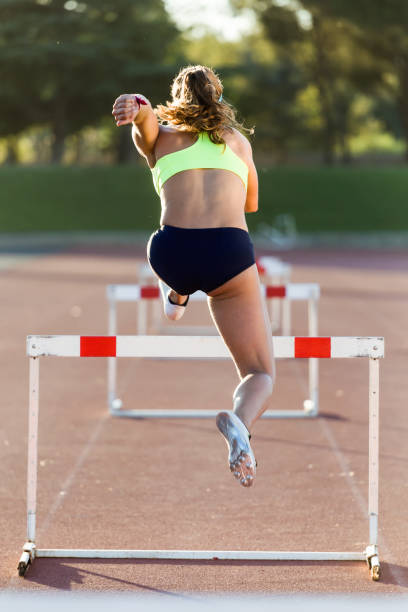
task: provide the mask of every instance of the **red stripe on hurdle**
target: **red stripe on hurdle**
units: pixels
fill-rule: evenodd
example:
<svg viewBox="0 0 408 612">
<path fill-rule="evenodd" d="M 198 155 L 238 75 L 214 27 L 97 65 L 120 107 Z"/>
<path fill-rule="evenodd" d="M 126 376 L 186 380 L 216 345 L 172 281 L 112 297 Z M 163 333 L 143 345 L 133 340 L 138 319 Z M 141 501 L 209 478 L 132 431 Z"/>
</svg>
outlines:
<svg viewBox="0 0 408 612">
<path fill-rule="evenodd" d="M 259 274 L 264 274 L 265 272 L 265 267 L 257 260 L 256 259 L 256 264 L 258 271 Z"/>
<path fill-rule="evenodd" d="M 305 337 L 295 337 L 295 358 L 331 358 L 331 337 L 325 337 L 311 338 Z"/>
<path fill-rule="evenodd" d="M 160 294 L 159 288 L 154 286 L 143 286 L 142 288 L 141 286 L 140 294 L 141 298 L 147 299 L 158 298 Z"/>
<path fill-rule="evenodd" d="M 266 289 L 266 297 L 270 298 L 271 297 L 285 297 L 286 295 L 286 287 L 284 286 L 267 286 Z"/>
<path fill-rule="evenodd" d="M 80 336 L 80 357 L 116 357 L 116 336 Z"/>
</svg>

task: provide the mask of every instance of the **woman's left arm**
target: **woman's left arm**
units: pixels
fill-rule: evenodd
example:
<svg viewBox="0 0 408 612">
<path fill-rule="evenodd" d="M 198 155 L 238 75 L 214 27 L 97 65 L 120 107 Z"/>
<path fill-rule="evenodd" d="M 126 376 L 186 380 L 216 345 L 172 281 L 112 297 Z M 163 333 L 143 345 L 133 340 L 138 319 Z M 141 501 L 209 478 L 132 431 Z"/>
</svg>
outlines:
<svg viewBox="0 0 408 612">
<path fill-rule="evenodd" d="M 155 164 L 154 148 L 159 134 L 159 126 L 157 118 L 153 111 L 149 100 L 140 94 L 123 94 L 116 99 L 114 104 L 112 113 L 115 118 L 117 126 L 126 125 L 132 123 L 132 137 L 135 145 L 139 153 L 146 159 L 151 167 Z"/>
<path fill-rule="evenodd" d="M 247 155 L 246 161 L 249 169 L 248 176 L 247 195 L 245 205 L 245 212 L 248 213 L 257 212 L 258 208 L 258 178 L 256 168 L 253 159 L 252 154 L 252 150 L 251 146 L 247 140 L 247 145 L 246 149 Z"/>
</svg>

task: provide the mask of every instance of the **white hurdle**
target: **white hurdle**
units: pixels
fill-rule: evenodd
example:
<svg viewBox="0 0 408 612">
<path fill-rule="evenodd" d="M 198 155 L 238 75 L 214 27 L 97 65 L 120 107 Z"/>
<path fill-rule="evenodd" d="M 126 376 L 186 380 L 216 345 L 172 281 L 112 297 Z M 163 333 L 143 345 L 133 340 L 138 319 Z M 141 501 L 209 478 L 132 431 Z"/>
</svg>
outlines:
<svg viewBox="0 0 408 612">
<path fill-rule="evenodd" d="M 285 285 L 289 284 L 292 271 L 291 265 L 273 256 L 261 256 L 256 259 L 256 263 L 261 282 L 266 285 Z M 277 300 L 273 299 L 267 302 L 267 309 L 273 331 L 280 329 L 282 336 L 291 336 L 291 303 L 290 299 Z"/>
<path fill-rule="evenodd" d="M 39 358 L 44 356 L 77 357 L 117 357 L 195 359 L 224 359 L 230 356 L 220 337 L 120 336 L 115 337 L 75 336 L 28 336 L 27 341 L 27 353 L 30 359 L 28 454 L 27 500 L 27 538 L 18 566 L 19 575 L 24 576 L 30 564 L 38 557 L 158 559 L 266 560 L 367 561 L 373 579 L 378 580 L 380 576 L 380 566 L 378 552 L 378 491 L 379 459 L 379 358 L 384 356 L 384 338 L 348 337 L 314 338 L 274 337 L 274 350 L 277 358 L 369 358 L 369 447 L 368 451 L 369 473 L 368 510 L 369 544 L 364 550 L 348 552 L 285 551 L 193 550 L 39 549 L 36 545 L 37 465 L 38 451 L 39 381 Z"/>
<path fill-rule="evenodd" d="M 280 286 L 289 284 L 292 270 L 291 265 L 273 256 L 262 256 L 256 259 L 256 263 L 261 282 L 266 285 Z M 273 331 L 280 329 L 282 335 L 288 336 L 291 335 L 291 303 L 290 299 L 276 299 L 274 295 L 267 303 L 267 309 Z M 144 285 L 157 285 L 157 279 L 147 263 L 143 263 L 139 268 L 139 284 Z M 156 302 L 152 302 L 152 316 L 155 321 L 160 321 L 162 314 L 160 307 Z M 190 333 L 185 327 L 182 333 Z M 164 330 L 158 328 L 156 333 L 160 333 Z M 196 328 L 195 333 L 203 333 Z M 144 330 L 138 333 L 146 333 Z M 147 317 L 147 310 L 144 316 Z"/>
<path fill-rule="evenodd" d="M 108 336 L 115 336 L 117 332 L 117 302 L 138 302 L 137 329 L 139 335 L 147 334 L 147 303 L 160 300 L 160 289 L 155 286 L 147 286 L 118 284 L 107 286 L 108 312 Z M 123 409 L 123 400 L 118 397 L 117 386 L 117 360 L 111 357 L 108 361 L 108 391 L 107 398 L 109 411 L 114 416 L 136 418 L 213 418 L 217 412 L 211 410 L 205 411 L 198 411 L 194 410 L 182 411 L 169 409 L 160 411 L 154 410 L 149 412 L 136 409 Z M 308 305 L 308 336 L 318 336 L 318 302 L 320 295 L 320 288 L 318 284 L 308 283 L 292 283 L 287 285 L 277 286 L 260 286 L 267 302 L 276 298 L 289 302 L 294 301 L 306 301 Z M 266 411 L 262 418 L 310 418 L 318 416 L 319 406 L 319 384 L 318 359 L 308 358 L 309 397 L 303 401 L 303 409 L 275 411 Z M 205 301 L 207 297 L 205 293 L 199 291 L 190 296 L 193 301 Z"/>
</svg>

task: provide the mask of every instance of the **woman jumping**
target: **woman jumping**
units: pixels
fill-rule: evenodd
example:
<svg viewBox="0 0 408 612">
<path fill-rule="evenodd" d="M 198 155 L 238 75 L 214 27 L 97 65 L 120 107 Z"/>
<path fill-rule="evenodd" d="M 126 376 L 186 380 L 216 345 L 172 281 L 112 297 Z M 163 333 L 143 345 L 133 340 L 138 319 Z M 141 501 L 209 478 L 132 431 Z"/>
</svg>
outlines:
<svg viewBox="0 0 408 612">
<path fill-rule="evenodd" d="M 139 94 L 123 94 L 115 100 L 113 112 L 117 126 L 132 124 L 132 137 L 137 150 L 146 160 L 152 172 L 154 185 L 161 199 L 161 226 L 150 238 L 147 249 L 149 262 L 159 280 L 166 316 L 177 321 L 184 312 L 191 294 L 200 289 L 207 294 L 211 315 L 235 363 L 240 381 L 233 394 L 233 410 L 220 412 L 215 423 L 228 444 L 230 469 L 243 487 L 252 486 L 257 465 L 250 444 L 250 432 L 254 423 L 265 410 L 272 391 L 275 376 L 271 329 L 262 298 L 252 244 L 244 215 L 258 210 L 258 182 L 250 144 L 242 132 L 246 130 L 236 121 L 234 109 L 223 99 L 223 87 L 219 78 L 209 67 L 191 65 L 181 70 L 174 80 L 171 91 L 172 101 L 153 110 L 147 98 Z"/>
</svg>

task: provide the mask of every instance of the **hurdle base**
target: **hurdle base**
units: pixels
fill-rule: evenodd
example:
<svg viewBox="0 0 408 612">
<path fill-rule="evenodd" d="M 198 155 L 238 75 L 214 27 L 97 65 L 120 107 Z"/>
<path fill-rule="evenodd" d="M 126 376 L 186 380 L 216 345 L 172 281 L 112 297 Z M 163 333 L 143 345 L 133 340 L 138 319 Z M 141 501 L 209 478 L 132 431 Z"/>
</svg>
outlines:
<svg viewBox="0 0 408 612">
<path fill-rule="evenodd" d="M 81 549 L 43 548 L 35 551 L 35 556 L 40 558 L 58 558 L 66 557 L 88 559 L 173 559 L 180 561 L 196 559 L 200 561 L 217 561 L 221 560 L 238 561 L 356 561 L 366 561 L 366 554 L 361 552 L 319 552 L 285 551 L 279 550 L 273 551 L 265 550 L 145 550 Z"/>
<path fill-rule="evenodd" d="M 168 418 L 173 419 L 181 419 L 185 418 L 192 419 L 206 419 L 215 418 L 219 411 L 215 410 L 188 410 L 160 409 L 148 409 L 144 410 L 134 409 L 127 409 L 116 408 L 121 404 L 121 400 L 117 399 L 110 403 L 110 414 L 116 417 L 142 419 L 164 419 Z M 268 410 L 260 417 L 267 419 L 302 419 L 315 418 L 318 414 L 317 410 Z"/>
<path fill-rule="evenodd" d="M 37 549 L 31 541 L 24 545 L 24 551 L 18 567 L 19 575 L 24 577 L 29 566 L 37 558 L 123 559 L 190 560 L 205 560 L 216 561 L 220 560 L 269 561 L 366 561 L 369 567 L 372 579 L 379 580 L 380 576 L 380 568 L 377 547 L 369 545 L 364 552 L 330 551 L 258 551 L 186 550 L 164 550 L 102 549 Z"/>
<path fill-rule="evenodd" d="M 35 549 L 35 557 L 40 558 L 108 558 L 141 559 L 186 560 L 217 560 L 280 561 L 292 560 L 305 561 L 366 561 L 366 552 L 354 552 L 278 551 L 244 551 L 234 550 L 230 551 L 216 550 L 135 550 L 99 549 Z"/>
<path fill-rule="evenodd" d="M 379 559 L 378 554 L 378 549 L 376 545 L 371 545 L 366 548 L 366 560 L 370 573 L 371 577 L 373 581 L 379 581 L 381 575 L 381 571 Z"/>
<path fill-rule="evenodd" d="M 33 561 L 35 556 L 35 544 L 29 541 L 24 544 L 23 548 L 23 552 L 20 558 L 18 565 L 18 570 L 19 576 L 25 576 L 26 572 Z"/>
</svg>

